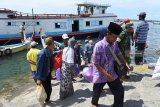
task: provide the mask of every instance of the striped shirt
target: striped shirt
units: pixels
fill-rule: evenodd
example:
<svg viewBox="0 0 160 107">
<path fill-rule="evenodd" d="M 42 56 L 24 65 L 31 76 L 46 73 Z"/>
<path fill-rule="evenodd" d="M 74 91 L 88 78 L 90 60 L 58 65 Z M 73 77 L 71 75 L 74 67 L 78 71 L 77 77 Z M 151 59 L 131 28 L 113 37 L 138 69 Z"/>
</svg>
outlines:
<svg viewBox="0 0 160 107">
<path fill-rule="evenodd" d="M 137 34 L 136 43 L 146 43 L 148 33 L 149 29 L 149 25 L 147 21 L 141 21 L 138 25 L 136 31 Z"/>
</svg>

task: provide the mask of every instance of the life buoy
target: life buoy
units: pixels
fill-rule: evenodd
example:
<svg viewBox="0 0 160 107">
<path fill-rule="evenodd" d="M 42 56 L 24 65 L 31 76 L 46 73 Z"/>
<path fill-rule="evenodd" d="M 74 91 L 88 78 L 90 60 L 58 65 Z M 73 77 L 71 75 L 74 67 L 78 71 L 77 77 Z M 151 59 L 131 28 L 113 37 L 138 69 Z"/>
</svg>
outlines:
<svg viewBox="0 0 160 107">
<path fill-rule="evenodd" d="M 6 49 L 4 52 L 5 55 L 11 55 L 12 54 L 12 50 L 10 49 Z"/>
<path fill-rule="evenodd" d="M 0 51 L 0 57 L 3 56 L 3 51 Z"/>
</svg>

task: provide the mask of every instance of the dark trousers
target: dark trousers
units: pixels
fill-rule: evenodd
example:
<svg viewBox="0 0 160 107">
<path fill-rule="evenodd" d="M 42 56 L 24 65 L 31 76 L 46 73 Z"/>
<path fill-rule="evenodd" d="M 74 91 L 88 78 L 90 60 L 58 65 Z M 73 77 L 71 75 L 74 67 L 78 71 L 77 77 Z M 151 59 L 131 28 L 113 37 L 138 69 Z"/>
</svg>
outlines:
<svg viewBox="0 0 160 107">
<path fill-rule="evenodd" d="M 143 64 L 143 59 L 145 47 L 145 43 L 135 43 L 135 49 L 136 47 L 135 54 L 135 64 L 137 64 L 137 65 L 141 63 L 142 62 Z"/>
<path fill-rule="evenodd" d="M 51 81 L 51 72 L 46 79 L 45 81 L 42 81 L 42 84 L 44 88 L 47 95 L 47 97 L 45 101 L 49 101 L 50 99 L 51 94 L 52 90 Z"/>
<path fill-rule="evenodd" d="M 114 96 L 114 102 L 113 107 L 123 107 L 124 95 L 124 89 L 119 79 L 120 78 L 116 79 L 115 81 L 111 82 L 107 82 L 108 85 L 111 91 Z M 93 87 L 92 103 L 92 104 L 98 106 L 98 102 L 99 98 L 104 86 L 106 83 L 95 83 Z"/>
</svg>

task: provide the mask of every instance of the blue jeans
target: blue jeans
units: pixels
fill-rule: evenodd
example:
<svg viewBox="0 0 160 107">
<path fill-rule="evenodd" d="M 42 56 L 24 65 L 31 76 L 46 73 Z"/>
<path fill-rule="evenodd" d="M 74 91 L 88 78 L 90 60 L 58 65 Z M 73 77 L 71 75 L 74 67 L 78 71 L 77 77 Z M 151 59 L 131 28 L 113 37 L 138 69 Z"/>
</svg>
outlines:
<svg viewBox="0 0 160 107">
<path fill-rule="evenodd" d="M 89 64 L 91 61 L 91 59 L 92 53 L 87 53 L 87 56 L 86 56 L 88 60 L 87 60 Z"/>
</svg>

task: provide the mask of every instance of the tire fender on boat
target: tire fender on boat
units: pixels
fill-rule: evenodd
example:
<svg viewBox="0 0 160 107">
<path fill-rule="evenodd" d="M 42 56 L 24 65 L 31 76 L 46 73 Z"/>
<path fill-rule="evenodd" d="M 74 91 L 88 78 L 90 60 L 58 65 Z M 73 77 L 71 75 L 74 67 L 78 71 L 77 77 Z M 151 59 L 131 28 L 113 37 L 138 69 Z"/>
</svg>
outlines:
<svg viewBox="0 0 160 107">
<path fill-rule="evenodd" d="M 11 55 L 12 54 L 12 50 L 10 49 L 6 49 L 5 51 L 4 49 L 4 54 L 7 55 Z"/>
<path fill-rule="evenodd" d="M 0 57 L 3 56 L 3 51 L 0 51 Z"/>
</svg>

